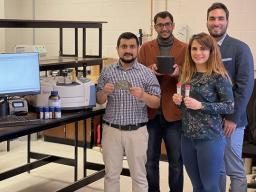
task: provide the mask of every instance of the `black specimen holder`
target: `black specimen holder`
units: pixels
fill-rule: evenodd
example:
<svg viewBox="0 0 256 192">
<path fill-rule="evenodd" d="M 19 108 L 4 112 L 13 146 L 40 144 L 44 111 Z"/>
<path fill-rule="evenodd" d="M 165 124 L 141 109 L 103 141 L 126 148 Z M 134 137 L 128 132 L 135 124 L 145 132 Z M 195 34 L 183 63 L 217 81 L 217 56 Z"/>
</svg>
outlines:
<svg viewBox="0 0 256 192">
<path fill-rule="evenodd" d="M 172 74 L 174 70 L 173 66 L 175 63 L 175 58 L 171 56 L 157 56 L 157 68 L 158 68 L 157 72 L 161 74 Z"/>
</svg>

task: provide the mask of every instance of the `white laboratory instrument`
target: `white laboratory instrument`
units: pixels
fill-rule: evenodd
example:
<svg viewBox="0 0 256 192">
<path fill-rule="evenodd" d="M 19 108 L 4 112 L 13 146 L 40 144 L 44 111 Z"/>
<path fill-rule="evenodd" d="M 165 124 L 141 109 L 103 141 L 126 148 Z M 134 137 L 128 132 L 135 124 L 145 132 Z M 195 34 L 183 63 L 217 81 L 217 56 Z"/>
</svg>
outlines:
<svg viewBox="0 0 256 192">
<path fill-rule="evenodd" d="M 41 78 L 41 93 L 35 96 L 33 96 L 29 97 L 29 101 L 32 106 L 37 107 L 48 106 L 48 100 L 49 96 L 53 90 L 57 90 L 61 100 L 61 109 L 64 110 L 73 110 L 86 108 L 90 108 L 96 106 L 96 91 L 95 86 L 92 82 L 91 80 L 84 78 L 80 78 L 73 81 L 65 79 L 65 77 L 61 76 L 57 76 L 55 77 L 45 77 Z"/>
</svg>

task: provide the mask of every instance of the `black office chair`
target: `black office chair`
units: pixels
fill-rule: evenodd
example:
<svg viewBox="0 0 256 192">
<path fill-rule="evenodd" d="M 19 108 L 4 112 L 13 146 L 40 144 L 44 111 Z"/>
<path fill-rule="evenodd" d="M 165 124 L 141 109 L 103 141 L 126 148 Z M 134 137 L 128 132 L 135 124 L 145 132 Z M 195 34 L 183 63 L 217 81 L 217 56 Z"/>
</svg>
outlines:
<svg viewBox="0 0 256 192">
<path fill-rule="evenodd" d="M 252 95 L 248 104 L 247 110 L 248 118 L 248 124 L 245 131 L 245 134 L 243 146 L 243 158 L 252 158 L 253 162 L 252 165 L 256 165 L 256 78 L 254 81 L 254 89 Z M 256 189 L 256 175 L 254 175 L 251 182 L 250 180 L 247 188 Z"/>
</svg>

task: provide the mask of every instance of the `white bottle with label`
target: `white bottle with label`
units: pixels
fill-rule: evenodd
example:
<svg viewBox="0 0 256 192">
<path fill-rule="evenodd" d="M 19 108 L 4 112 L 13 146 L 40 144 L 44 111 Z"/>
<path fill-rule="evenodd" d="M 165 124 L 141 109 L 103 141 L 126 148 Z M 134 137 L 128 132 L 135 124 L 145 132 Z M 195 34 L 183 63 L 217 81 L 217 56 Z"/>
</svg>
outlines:
<svg viewBox="0 0 256 192">
<path fill-rule="evenodd" d="M 61 107 L 61 100 L 58 94 L 58 91 L 51 91 L 51 95 L 49 96 L 48 103 L 49 107 Z"/>
</svg>

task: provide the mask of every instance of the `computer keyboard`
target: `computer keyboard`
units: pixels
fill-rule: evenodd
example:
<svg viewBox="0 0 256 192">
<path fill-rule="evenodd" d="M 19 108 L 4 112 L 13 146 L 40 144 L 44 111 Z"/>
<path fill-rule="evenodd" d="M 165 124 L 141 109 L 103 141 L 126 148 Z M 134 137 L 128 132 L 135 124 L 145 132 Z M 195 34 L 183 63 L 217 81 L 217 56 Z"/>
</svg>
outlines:
<svg viewBox="0 0 256 192">
<path fill-rule="evenodd" d="M 7 115 L 9 116 L 0 117 L 0 127 L 11 127 L 18 126 L 33 125 L 42 123 L 43 120 L 39 119 L 34 118 L 36 117 L 27 116 L 23 116 Z"/>
</svg>

